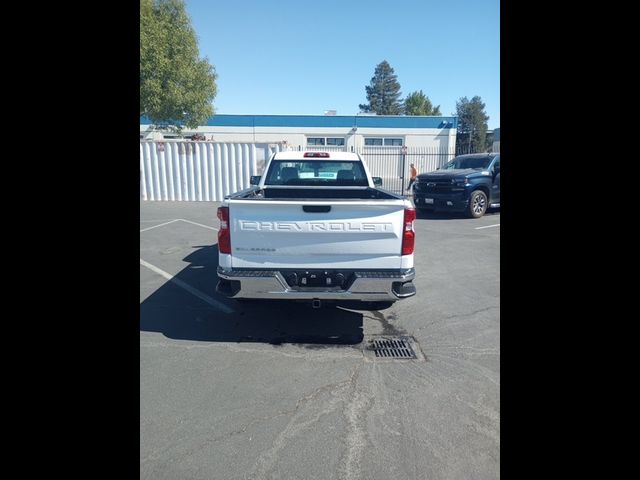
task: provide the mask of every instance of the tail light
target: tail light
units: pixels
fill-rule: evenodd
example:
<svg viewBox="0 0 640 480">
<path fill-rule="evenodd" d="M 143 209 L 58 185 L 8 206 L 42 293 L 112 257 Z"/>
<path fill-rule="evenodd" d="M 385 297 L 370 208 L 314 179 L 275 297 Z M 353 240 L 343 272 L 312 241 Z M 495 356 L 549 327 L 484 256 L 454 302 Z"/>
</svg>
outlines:
<svg viewBox="0 0 640 480">
<path fill-rule="evenodd" d="M 406 208 L 404 211 L 404 225 L 402 245 L 402 255 L 410 255 L 414 253 L 415 239 L 415 234 L 413 226 L 413 222 L 416 218 L 416 213 L 415 209 L 411 208 Z"/>
<path fill-rule="evenodd" d="M 231 254 L 230 224 L 229 226 L 229 211 L 228 207 L 219 207 L 217 210 L 217 216 L 220 221 L 220 228 L 218 232 L 218 247 L 220 253 Z"/>
</svg>

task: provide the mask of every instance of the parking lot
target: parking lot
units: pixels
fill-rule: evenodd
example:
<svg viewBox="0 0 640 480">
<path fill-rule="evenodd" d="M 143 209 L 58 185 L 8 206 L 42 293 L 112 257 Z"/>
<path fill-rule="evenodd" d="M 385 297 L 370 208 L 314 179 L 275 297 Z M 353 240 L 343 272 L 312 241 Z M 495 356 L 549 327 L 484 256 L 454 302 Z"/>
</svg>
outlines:
<svg viewBox="0 0 640 480">
<path fill-rule="evenodd" d="M 415 284 L 418 294 L 379 312 L 340 307 L 313 309 L 308 305 L 273 303 L 239 303 L 216 295 L 218 203 L 206 202 L 140 202 L 140 476 L 146 479 L 384 479 L 499 479 L 500 415 L 500 212 L 491 210 L 481 219 L 468 219 L 458 214 L 420 213 L 416 222 Z M 412 336 L 421 354 L 418 360 L 372 360 L 362 352 L 368 338 L 379 334 Z"/>
</svg>

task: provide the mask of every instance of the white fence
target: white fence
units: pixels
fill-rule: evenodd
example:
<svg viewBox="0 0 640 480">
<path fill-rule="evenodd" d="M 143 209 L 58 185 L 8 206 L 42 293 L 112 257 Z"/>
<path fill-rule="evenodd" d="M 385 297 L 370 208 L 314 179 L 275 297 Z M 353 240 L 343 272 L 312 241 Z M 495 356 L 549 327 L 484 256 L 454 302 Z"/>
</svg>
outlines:
<svg viewBox="0 0 640 480">
<path fill-rule="evenodd" d="M 249 187 L 250 176 L 261 174 L 265 164 L 271 153 L 282 150 L 282 146 L 278 144 L 223 143 L 178 141 L 140 141 L 140 152 L 141 199 L 153 201 L 222 201 L 224 196 Z"/>
<path fill-rule="evenodd" d="M 250 176 L 262 174 L 267 160 L 272 153 L 291 148 L 280 144 L 226 143 L 165 140 L 161 142 L 140 141 L 141 200 L 158 201 L 222 201 L 225 196 L 249 187 Z M 372 175 L 383 178 L 383 188 L 402 194 L 409 180 L 409 164 L 414 163 L 419 173 L 429 172 L 439 167 L 454 156 L 453 149 L 412 147 L 403 152 L 402 147 L 367 147 L 358 151 L 367 163 Z M 329 151 L 327 147 L 319 147 L 313 150 Z"/>
</svg>

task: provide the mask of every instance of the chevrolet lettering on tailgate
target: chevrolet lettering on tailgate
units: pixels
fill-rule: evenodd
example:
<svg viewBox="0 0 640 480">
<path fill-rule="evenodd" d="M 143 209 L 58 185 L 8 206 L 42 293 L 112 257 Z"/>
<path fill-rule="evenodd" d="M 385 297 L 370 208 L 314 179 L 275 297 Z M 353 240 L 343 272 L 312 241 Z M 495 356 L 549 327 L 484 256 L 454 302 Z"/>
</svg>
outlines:
<svg viewBox="0 0 640 480">
<path fill-rule="evenodd" d="M 389 232 L 393 231 L 393 224 L 389 222 L 384 223 L 336 222 L 306 222 L 302 223 L 296 222 L 279 222 L 257 221 L 239 221 L 240 229 L 250 231 L 286 231 L 309 232 L 333 232 L 340 231 L 357 232 L 361 231 L 376 232 Z"/>
</svg>

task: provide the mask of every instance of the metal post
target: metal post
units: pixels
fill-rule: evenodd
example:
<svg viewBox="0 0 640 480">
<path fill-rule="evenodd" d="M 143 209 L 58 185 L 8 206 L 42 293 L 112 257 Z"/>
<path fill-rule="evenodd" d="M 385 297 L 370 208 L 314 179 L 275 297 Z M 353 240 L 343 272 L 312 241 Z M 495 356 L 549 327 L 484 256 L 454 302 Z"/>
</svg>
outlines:
<svg viewBox="0 0 640 480">
<path fill-rule="evenodd" d="M 405 188 L 404 188 L 406 173 L 406 155 L 407 150 L 405 145 L 404 144 L 401 148 L 402 160 L 402 167 L 401 186 L 401 190 L 400 194 L 404 196 L 404 194 Z"/>
<path fill-rule="evenodd" d="M 402 167 L 401 186 L 401 195 L 404 195 L 405 187 L 404 189 L 405 180 L 406 160 L 406 156 L 403 152 L 402 155 Z"/>
</svg>

